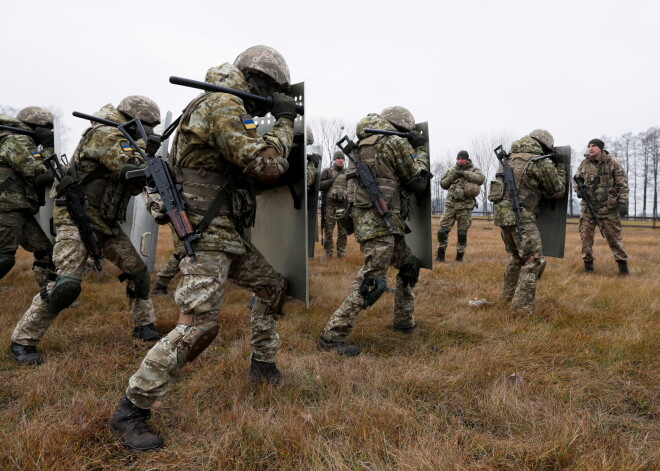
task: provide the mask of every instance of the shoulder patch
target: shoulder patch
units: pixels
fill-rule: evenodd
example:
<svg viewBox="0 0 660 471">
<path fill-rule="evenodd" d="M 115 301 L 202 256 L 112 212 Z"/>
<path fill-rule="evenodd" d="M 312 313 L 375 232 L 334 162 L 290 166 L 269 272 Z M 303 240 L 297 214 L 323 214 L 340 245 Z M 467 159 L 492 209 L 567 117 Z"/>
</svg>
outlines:
<svg viewBox="0 0 660 471">
<path fill-rule="evenodd" d="M 253 119 L 251 115 L 247 114 L 243 114 L 245 115 L 241 115 L 241 119 L 246 130 L 252 130 L 257 128 L 256 124 Z"/>
<path fill-rule="evenodd" d="M 131 145 L 126 141 L 122 141 L 120 144 L 121 147 L 124 152 L 128 153 L 132 153 L 133 151 L 133 149 Z"/>
<path fill-rule="evenodd" d="M 31 155 L 36 158 L 40 158 L 42 157 L 41 153 L 37 150 L 33 150 L 32 152 L 31 150 Z"/>
</svg>

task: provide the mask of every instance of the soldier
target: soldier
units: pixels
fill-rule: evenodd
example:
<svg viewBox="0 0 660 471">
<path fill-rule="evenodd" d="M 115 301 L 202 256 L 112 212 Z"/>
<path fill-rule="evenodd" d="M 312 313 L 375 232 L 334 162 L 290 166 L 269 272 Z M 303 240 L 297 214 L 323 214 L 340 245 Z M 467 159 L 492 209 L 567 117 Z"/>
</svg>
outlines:
<svg viewBox="0 0 660 471">
<path fill-rule="evenodd" d="M 290 89 L 289 67 L 283 57 L 275 50 L 266 46 L 255 46 L 241 53 L 233 64 L 227 63 L 209 69 L 205 78 L 207 82 L 265 96 L 273 96 L 274 103 L 271 113 L 276 119 L 274 127 L 262 137 L 257 134 L 252 115 L 264 116 L 266 111 L 260 105 L 223 93 L 205 93 L 194 99 L 185 109 L 174 140 L 171 160 L 177 181 L 181 184 L 192 223 L 204 236 L 193 242 L 196 260 L 186 256 L 181 261 L 182 279 L 177 288 L 175 299 L 181 310 L 179 320 L 174 329 L 148 352 L 137 372 L 130 378 L 126 394 L 120 401 L 108 425 L 121 443 L 129 449 L 144 451 L 162 446 L 163 440 L 148 430 L 147 422 L 153 403 L 165 394 L 171 382 L 185 364 L 194 360 L 219 333 L 218 313 L 222 305 L 228 279 L 256 294 L 251 312 L 252 354 L 248 377 L 255 382 L 281 383 L 282 375 L 274 363 L 280 339 L 276 331 L 277 319 L 281 316 L 287 290 L 285 278 L 275 271 L 244 234 L 243 229 L 253 224 L 255 199 L 249 179 L 254 179 L 263 184 L 271 184 L 288 169 L 287 157 L 293 142 L 293 122 L 296 116 L 294 99 L 283 94 Z M 183 247 L 178 242 L 177 249 L 182 253 Z"/>
<path fill-rule="evenodd" d="M 156 296 L 166 296 L 168 293 L 168 287 L 173 278 L 180 272 L 180 267 L 181 255 L 175 251 L 171 255 L 166 264 L 161 270 L 157 272 L 157 276 L 152 293 Z"/>
<path fill-rule="evenodd" d="M 412 253 L 405 241 L 406 220 L 409 216 L 410 205 L 401 200 L 406 190 L 415 193 L 424 191 L 428 184 L 428 155 L 420 145 L 413 148 L 406 138 L 390 135 L 367 135 L 362 131 L 367 128 L 397 131 L 411 131 L 415 126 L 415 121 L 411 113 L 401 106 L 388 107 L 379 114 L 369 114 L 358 122 L 356 132 L 359 140 L 357 145 L 360 159 L 368 165 L 393 216 L 389 219 L 391 230 L 377 211 L 368 193 L 355 179 L 351 179 L 348 191 L 349 207 L 347 211 L 352 219 L 355 235 L 364 255 L 364 265 L 359 271 L 350 288 L 350 294 L 332 315 L 321 334 L 317 346 L 319 350 L 334 351 L 339 355 L 356 356 L 361 352 L 360 347 L 344 342 L 352 329 L 354 320 L 360 311 L 374 304 L 386 289 L 387 268 L 392 266 L 398 269 L 392 328 L 395 332 L 410 334 L 417 328 L 413 315 L 415 303 L 413 290 L 418 278 L 420 266 L 419 261 Z"/>
<path fill-rule="evenodd" d="M 614 156 L 604 149 L 604 142 L 599 139 L 592 139 L 588 144 L 588 154 L 578 167 L 575 178 L 584 182 L 587 195 L 597 215 L 597 222 L 592 216 L 585 201 L 581 201 L 581 210 L 579 224 L 579 230 L 582 243 L 582 255 L 585 273 L 594 273 L 594 258 L 592 249 L 594 241 L 595 227 L 598 223 L 618 265 L 620 275 L 628 275 L 627 255 L 621 237 L 622 228 L 620 218 L 628 215 L 628 208 L 629 188 L 626 174 L 622 166 Z"/>
<path fill-rule="evenodd" d="M 125 173 L 139 168 L 144 164 L 116 127 L 94 124 L 84 132 L 68 167 L 68 173 L 75 180 L 80 182 L 78 186 L 86 201 L 85 209 L 105 257 L 122 270 L 119 281 L 127 281 L 127 296 L 135 327 L 132 336 L 145 341 L 152 341 L 160 338 L 160 333 L 154 328 L 155 314 L 149 295 L 150 280 L 147 268 L 128 238 L 119 225 L 125 218 L 127 205 L 131 196 L 141 193 L 145 180 L 127 183 Z M 19 321 L 12 334 L 11 355 L 20 364 L 41 364 L 42 359 L 35 347 L 59 312 L 72 304 L 80 294 L 82 275 L 89 257 L 79 231 L 65 206 L 59 205 L 56 200 L 54 211 L 54 223 L 57 228 L 56 242 L 53 251 L 53 260 L 58 275 L 50 277 L 48 286 L 33 298 L 32 304 Z M 147 130 L 160 123 L 160 111 L 155 102 L 144 96 L 130 96 L 123 99 L 116 108 L 110 104 L 105 105 L 96 115 L 102 118 L 117 122 L 125 122 L 135 117 L 144 122 Z"/>
<path fill-rule="evenodd" d="M 346 206 L 346 195 L 347 187 L 346 172 L 344 167 L 345 157 L 342 151 L 336 151 L 333 155 L 333 165 L 323 170 L 321 174 L 320 189 L 322 193 L 323 229 L 323 244 L 325 251 L 326 257 L 332 257 L 333 251 L 333 233 L 335 225 L 337 226 L 337 239 L 336 248 L 338 257 L 343 257 L 345 254 L 347 239 L 346 231 L 342 224 L 338 224 L 337 221 L 341 216 Z"/>
<path fill-rule="evenodd" d="M 503 168 L 501 164 L 496 181 L 492 181 L 488 199 L 494 203 L 494 217 L 495 225 L 499 226 L 506 250 L 510 254 L 505 270 L 501 296 L 503 300 L 511 302 L 514 310 L 531 314 L 533 310 L 537 282 L 545 269 L 546 263 L 542 253 L 541 239 L 536 223 L 537 208 L 541 197 L 560 199 L 564 196 L 566 176 L 563 161 L 554 163 L 548 159 L 533 161 L 533 157 L 545 154 L 542 145 L 535 139 L 528 135 L 514 142 L 511 148 L 511 154 L 508 158 L 508 164 L 512 169 L 521 207 L 520 229 L 522 234 L 522 241 L 519 236 L 511 197 L 502 177 Z M 553 148 L 553 139 L 549 132 L 543 130 L 543 138 L 549 148 Z"/>
<path fill-rule="evenodd" d="M 467 245 L 467 234 L 472 221 L 472 210 L 478 206 L 476 200 L 480 190 L 480 185 L 486 180 L 481 170 L 473 165 L 467 151 L 463 150 L 457 154 L 457 163 L 445 173 L 440 182 L 441 187 L 448 191 L 445 207 L 440 223 L 440 227 L 437 233 L 438 247 L 436 261 L 444 262 L 446 249 L 448 244 L 448 235 L 453 225 L 457 222 L 458 234 L 456 261 L 462 262 Z"/>
<path fill-rule="evenodd" d="M 54 269 L 52 262 L 52 244 L 41 228 L 34 216 L 45 202 L 44 192 L 52 183 L 53 177 L 43 164 L 43 159 L 54 152 L 53 114 L 41 107 L 29 106 L 19 111 L 16 119 L 0 114 L 0 124 L 35 132 L 35 137 L 0 130 L 0 279 L 4 277 L 15 264 L 15 254 L 19 245 L 34 255 L 33 268 L 34 276 L 40 287 L 45 286 L 47 274 Z"/>
<path fill-rule="evenodd" d="M 308 192 L 312 188 L 316 179 L 318 167 L 320 163 L 321 158 L 319 154 L 313 153 L 307 155 L 306 176 L 306 183 Z M 314 144 L 314 137 L 311 128 L 306 128 L 306 145 L 310 146 Z M 313 197 L 318 195 L 312 195 Z"/>
</svg>

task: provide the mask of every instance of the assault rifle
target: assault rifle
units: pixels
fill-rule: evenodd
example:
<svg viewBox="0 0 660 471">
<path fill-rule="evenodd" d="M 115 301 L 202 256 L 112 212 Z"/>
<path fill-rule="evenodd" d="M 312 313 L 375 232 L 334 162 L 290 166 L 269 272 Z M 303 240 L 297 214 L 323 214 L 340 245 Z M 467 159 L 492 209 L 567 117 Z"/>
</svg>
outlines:
<svg viewBox="0 0 660 471">
<path fill-rule="evenodd" d="M 265 104 L 272 109 L 274 102 L 272 97 L 268 96 L 263 96 L 241 91 L 226 87 L 209 83 L 175 76 L 170 76 L 169 81 L 170 83 L 199 89 L 210 92 L 218 92 L 231 94 L 240 98 L 249 100 Z M 298 115 L 304 115 L 304 107 L 300 105 L 296 105 L 295 110 Z"/>
<path fill-rule="evenodd" d="M 368 165 L 361 161 L 358 155 L 356 144 L 346 135 L 336 144 L 340 149 L 351 161 L 355 166 L 355 171 L 350 173 L 346 176 L 347 180 L 353 178 L 357 177 L 360 184 L 368 193 L 375 207 L 379 214 L 383 219 L 389 231 L 392 232 L 392 225 L 390 221 L 392 214 L 385 201 L 384 196 L 375 179 Z"/>
<path fill-rule="evenodd" d="M 321 244 L 324 245 L 325 241 L 324 235 L 325 231 L 325 223 L 326 223 L 325 219 L 326 199 L 324 194 L 321 198 Z"/>
<path fill-rule="evenodd" d="M 602 237 L 605 237 L 603 231 L 602 227 L 598 220 L 597 214 L 595 210 L 587 193 L 584 178 L 583 178 L 576 175 L 572 178 L 577 186 L 577 193 L 580 198 L 585 202 L 588 209 L 591 215 L 595 222 L 598 227 Z"/>
<path fill-rule="evenodd" d="M 89 218 L 85 211 L 84 197 L 79 190 L 79 181 L 75 180 L 65 172 L 57 156 L 54 154 L 44 160 L 44 165 L 51 170 L 57 183 L 55 187 L 58 199 L 55 200 L 55 204 L 59 206 L 66 206 L 68 212 L 78 229 L 83 243 L 89 255 L 93 259 L 95 267 L 100 275 L 102 272 L 102 267 L 100 262 L 103 258 L 103 254 Z M 64 196 L 64 201 L 58 198 Z"/>
<path fill-rule="evenodd" d="M 2 125 L 0 125 L 0 131 L 9 131 L 18 134 L 26 135 L 31 137 L 35 137 L 35 132 L 31 130 L 29 130 Z"/>
<path fill-rule="evenodd" d="M 522 240 L 522 236 L 523 230 L 520 224 L 521 218 L 521 207 L 512 168 L 508 164 L 508 157 L 511 155 L 505 151 L 500 144 L 494 151 L 503 168 L 503 173 L 496 173 L 496 177 L 503 177 L 510 197 L 514 213 L 516 228 L 519 240 Z"/>
<path fill-rule="evenodd" d="M 178 125 L 180 118 L 176 120 L 166 129 L 162 135 L 147 135 L 138 117 L 124 123 L 120 123 L 73 111 L 74 116 L 117 128 L 147 164 L 147 168 L 126 172 L 127 180 L 144 177 L 147 181 L 147 186 L 150 193 L 158 193 L 162 200 L 171 226 L 178 238 L 183 242 L 187 255 L 195 262 L 195 254 L 191 243 L 202 235 L 194 229 L 186 211 L 186 204 L 181 195 L 181 186 L 175 182 L 170 169 L 165 161 L 154 155 L 160 146 L 162 141 L 168 138 Z M 146 152 L 141 149 L 132 135 L 136 131 L 146 144 Z"/>
</svg>

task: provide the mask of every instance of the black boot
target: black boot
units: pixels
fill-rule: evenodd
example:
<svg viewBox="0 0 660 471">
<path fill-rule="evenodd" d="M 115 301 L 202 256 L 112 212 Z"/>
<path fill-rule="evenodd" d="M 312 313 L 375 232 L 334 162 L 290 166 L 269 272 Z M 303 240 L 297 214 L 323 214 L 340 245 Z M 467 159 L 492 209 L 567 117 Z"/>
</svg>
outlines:
<svg viewBox="0 0 660 471">
<path fill-rule="evenodd" d="M 136 338 L 140 339 L 144 341 L 155 341 L 161 338 L 162 336 L 160 332 L 156 330 L 153 323 L 142 326 L 137 326 L 133 329 L 132 336 Z"/>
<path fill-rule="evenodd" d="M 457 252 L 456 257 L 456 261 L 458 262 L 462 262 L 463 260 L 464 253 L 461 253 Z"/>
<path fill-rule="evenodd" d="M 123 446 L 131 450 L 142 451 L 146 451 L 161 447 L 164 445 L 164 440 L 150 431 L 146 422 L 151 416 L 150 410 L 137 407 L 124 395 L 120 401 L 108 423 L 109 427 Z"/>
<path fill-rule="evenodd" d="M 250 368 L 248 372 L 248 378 L 255 383 L 270 383 L 276 385 L 280 385 L 284 383 L 284 378 L 281 372 L 276 367 L 275 363 L 269 363 L 258 361 L 252 358 Z"/>
<path fill-rule="evenodd" d="M 438 247 L 437 252 L 436 260 L 434 261 L 441 262 L 445 262 L 445 252 L 446 250 L 447 249 Z"/>
<path fill-rule="evenodd" d="M 160 283 L 159 282 L 155 282 L 154 287 L 152 293 L 155 296 L 167 296 L 168 294 L 168 286 Z"/>
<path fill-rule="evenodd" d="M 593 261 L 584 261 L 584 273 L 593 273 L 594 271 L 594 265 Z"/>
<path fill-rule="evenodd" d="M 12 342 L 10 348 L 10 353 L 12 357 L 18 364 L 25 365 L 40 365 L 43 361 L 41 355 L 37 351 L 35 346 L 28 346 L 19 344 Z"/>
<path fill-rule="evenodd" d="M 325 351 L 335 351 L 339 355 L 347 356 L 351 357 L 359 355 L 361 353 L 361 349 L 354 345 L 343 342 L 334 342 L 328 341 L 321 337 L 320 337 L 317 343 L 318 350 Z"/>
<path fill-rule="evenodd" d="M 617 260 L 617 262 L 619 270 L 619 275 L 620 275 L 624 276 L 629 275 L 628 265 L 627 264 L 627 260 Z"/>
</svg>

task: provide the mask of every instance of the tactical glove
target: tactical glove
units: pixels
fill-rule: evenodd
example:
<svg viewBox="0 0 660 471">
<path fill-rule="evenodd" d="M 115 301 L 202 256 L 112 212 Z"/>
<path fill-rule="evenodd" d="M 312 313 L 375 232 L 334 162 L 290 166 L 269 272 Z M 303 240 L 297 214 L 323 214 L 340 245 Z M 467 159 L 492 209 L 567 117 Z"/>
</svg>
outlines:
<svg viewBox="0 0 660 471">
<path fill-rule="evenodd" d="M 276 119 L 282 118 L 286 118 L 294 121 L 296 117 L 295 102 L 293 98 L 285 94 L 277 92 L 273 94 L 273 100 L 274 104 L 271 113 Z"/>
<path fill-rule="evenodd" d="M 54 173 L 50 168 L 48 171 L 39 175 L 35 179 L 35 186 L 38 188 L 44 188 L 52 186 L 54 179 Z"/>
<path fill-rule="evenodd" d="M 412 147 L 415 149 L 426 144 L 427 140 L 426 136 L 418 131 L 411 131 L 412 136 L 408 138 L 408 139 Z"/>
<path fill-rule="evenodd" d="M 36 143 L 41 145 L 45 148 L 50 148 L 54 147 L 54 132 L 47 128 L 42 127 L 38 127 L 34 130 L 35 134 L 35 138 L 34 139 Z"/>
<path fill-rule="evenodd" d="M 124 164 L 120 169 L 119 176 L 121 181 L 127 188 L 132 195 L 137 195 L 141 193 L 146 183 L 146 174 L 138 172 L 134 175 L 128 176 L 127 173 L 139 170 L 146 168 L 146 165 L 137 166 L 132 164 Z"/>
<path fill-rule="evenodd" d="M 307 161 L 312 163 L 316 169 L 318 167 L 320 163 L 320 155 L 316 154 L 310 154 L 308 155 L 307 156 Z"/>
<path fill-rule="evenodd" d="M 619 203 L 618 206 L 618 212 L 620 217 L 624 217 L 628 216 L 628 204 L 626 203 Z"/>
<path fill-rule="evenodd" d="M 464 170 L 459 169 L 455 169 L 454 172 L 454 177 L 457 178 L 464 176 Z"/>
</svg>

